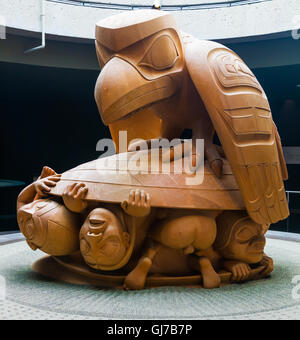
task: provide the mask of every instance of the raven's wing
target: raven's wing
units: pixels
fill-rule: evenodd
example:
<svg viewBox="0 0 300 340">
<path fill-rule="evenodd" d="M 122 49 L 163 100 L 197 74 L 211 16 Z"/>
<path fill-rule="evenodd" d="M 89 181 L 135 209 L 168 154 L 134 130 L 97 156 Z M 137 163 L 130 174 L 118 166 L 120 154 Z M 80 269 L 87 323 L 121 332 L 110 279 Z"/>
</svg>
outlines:
<svg viewBox="0 0 300 340">
<path fill-rule="evenodd" d="M 185 55 L 188 72 L 204 103 L 216 130 L 239 186 L 249 214 L 254 221 L 260 224 L 271 224 L 288 217 L 289 211 L 283 181 L 287 176 L 287 172 L 279 135 L 275 126 L 267 98 L 261 86 L 252 72 L 236 54 L 222 45 L 212 42 L 193 39 L 185 43 Z"/>
</svg>

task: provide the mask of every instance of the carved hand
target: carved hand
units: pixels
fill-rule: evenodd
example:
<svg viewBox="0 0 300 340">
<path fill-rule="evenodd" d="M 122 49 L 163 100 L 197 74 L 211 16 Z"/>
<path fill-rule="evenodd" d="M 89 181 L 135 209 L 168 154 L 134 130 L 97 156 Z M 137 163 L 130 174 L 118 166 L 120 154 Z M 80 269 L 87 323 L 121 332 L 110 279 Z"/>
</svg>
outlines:
<svg viewBox="0 0 300 340">
<path fill-rule="evenodd" d="M 41 178 L 41 176 L 34 184 L 35 190 L 39 197 L 46 197 L 52 188 L 56 186 L 57 182 L 60 180 L 61 176 L 62 175 L 56 175 L 54 176 L 50 176 L 45 178 Z"/>
<path fill-rule="evenodd" d="M 267 276 L 274 270 L 274 266 L 273 259 L 269 257 L 266 255 L 265 254 L 261 262 L 260 261 L 260 265 L 264 266 L 265 268 L 261 273 L 262 276 Z"/>
<path fill-rule="evenodd" d="M 121 205 L 126 214 L 136 217 L 143 217 L 149 215 L 151 210 L 151 204 L 150 195 L 143 190 L 136 189 L 138 190 L 131 190 L 129 197 L 129 199 L 124 201 Z"/>
<path fill-rule="evenodd" d="M 87 206 L 87 202 L 84 199 L 86 196 L 88 192 L 88 188 L 82 183 L 74 183 L 66 188 L 66 189 L 62 196 L 65 206 L 71 211 L 77 213 L 81 213 L 85 210 Z"/>
<path fill-rule="evenodd" d="M 226 261 L 224 264 L 224 268 L 230 272 L 232 273 L 232 275 L 231 280 L 237 282 L 246 280 L 249 276 L 251 272 L 251 269 L 249 265 L 245 263 L 234 261 Z"/>
</svg>

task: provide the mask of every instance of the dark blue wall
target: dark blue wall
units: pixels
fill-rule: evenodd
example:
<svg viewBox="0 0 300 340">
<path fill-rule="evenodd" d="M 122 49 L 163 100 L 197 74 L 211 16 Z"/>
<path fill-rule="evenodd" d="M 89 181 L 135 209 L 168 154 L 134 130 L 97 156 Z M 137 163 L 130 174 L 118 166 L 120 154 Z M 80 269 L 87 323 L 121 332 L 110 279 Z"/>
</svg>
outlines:
<svg viewBox="0 0 300 340">
<path fill-rule="evenodd" d="M 20 180 L 29 183 L 40 174 L 42 166 L 47 165 L 60 172 L 93 159 L 99 156 L 95 149 L 97 141 L 101 138 L 109 137 L 109 130 L 102 124 L 94 99 L 94 87 L 98 75 L 98 71 L 86 71 L 43 67 L 4 63 L 0 63 L 1 86 L 0 91 L 0 109 L 1 115 L 0 134 L 1 156 L 0 179 Z M 253 70 L 265 89 L 270 101 L 274 119 L 278 126 L 284 145 L 300 146 L 300 135 L 299 131 L 300 123 L 300 89 L 295 86 L 300 83 L 300 65 L 279 67 Z M 16 191 L 12 192 L 8 198 L 2 189 L 0 199 L 2 208 L 0 214 L 13 214 L 15 209 Z M 289 166 L 290 177 L 286 187 L 290 190 L 300 190 L 299 166 Z M 293 100 L 296 108 L 291 112 L 285 113 L 284 106 L 285 100 Z"/>
</svg>

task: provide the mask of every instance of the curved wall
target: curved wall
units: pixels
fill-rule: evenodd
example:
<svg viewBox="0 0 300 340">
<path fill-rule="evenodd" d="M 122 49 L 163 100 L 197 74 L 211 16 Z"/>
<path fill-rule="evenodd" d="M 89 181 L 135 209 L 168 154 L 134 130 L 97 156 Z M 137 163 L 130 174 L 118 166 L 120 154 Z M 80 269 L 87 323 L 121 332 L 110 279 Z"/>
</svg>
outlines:
<svg viewBox="0 0 300 340">
<path fill-rule="evenodd" d="M 297 12 L 299 12 L 299 0 L 270 0 L 272 1 L 249 2 L 249 4 L 231 6 L 227 7 L 215 7 L 197 10 L 181 10 L 173 12 L 181 29 L 190 33 L 201 39 L 226 39 L 240 37 L 256 36 L 278 32 L 288 31 L 294 28 L 293 20 Z M 65 37 L 73 39 L 93 39 L 95 23 L 105 17 L 122 12 L 122 10 L 117 10 L 91 7 L 92 1 L 89 6 L 84 6 L 80 5 L 76 6 L 70 4 L 46 0 L 46 30 L 48 34 L 59 37 Z M 40 17 L 40 0 L 0 0 L 0 15 L 5 16 L 7 27 L 23 31 L 36 32 L 40 32 L 41 28 Z M 229 3 L 233 0 L 211 0 L 199 1 L 196 3 L 203 2 L 209 3 L 214 2 Z M 178 4 L 179 1 L 173 0 L 165 0 L 165 4 Z M 143 3 L 151 1 L 142 1 L 132 0 L 133 3 Z M 110 1 L 116 3 L 122 3 L 122 0 Z M 195 0 L 189 0 L 187 3 L 194 4 Z M 132 3 L 128 0 L 124 0 L 123 3 Z"/>
<path fill-rule="evenodd" d="M 89 0 L 89 6 L 82 6 L 82 1 L 76 1 L 78 6 L 62 4 L 61 1 L 73 1 L 77 0 L 45 0 L 46 8 L 46 49 L 27 54 L 23 52 L 41 44 L 41 22 L 40 17 L 41 11 L 40 0 L 0 0 L 0 14 L 5 17 L 7 25 L 7 40 L 0 40 L 0 61 L 25 64 L 78 69 L 99 69 L 94 46 L 94 30 L 95 24 L 99 19 L 124 11 L 89 7 L 98 0 Z M 237 5 L 227 8 L 223 5 L 231 4 L 233 0 L 188 0 L 184 4 L 193 4 L 201 2 L 213 3 L 214 8 L 198 10 L 181 10 L 171 12 L 175 16 L 181 29 L 203 39 L 212 39 L 223 43 L 237 52 L 248 64 L 252 68 L 268 67 L 300 64 L 300 40 L 293 40 L 290 31 L 293 27 L 293 19 L 297 12 L 299 0 L 246 0 L 250 1 L 262 1 L 255 4 L 246 5 Z M 131 0 L 132 3 L 137 5 L 141 3 L 152 3 L 153 0 Z M 162 0 L 162 4 L 178 4 L 179 0 Z M 119 3 L 128 4 L 130 0 L 114 0 Z M 216 2 L 219 2 L 222 8 L 216 8 Z M 112 1 L 101 0 L 107 4 Z M 238 0 L 238 4 L 243 0 Z"/>
</svg>

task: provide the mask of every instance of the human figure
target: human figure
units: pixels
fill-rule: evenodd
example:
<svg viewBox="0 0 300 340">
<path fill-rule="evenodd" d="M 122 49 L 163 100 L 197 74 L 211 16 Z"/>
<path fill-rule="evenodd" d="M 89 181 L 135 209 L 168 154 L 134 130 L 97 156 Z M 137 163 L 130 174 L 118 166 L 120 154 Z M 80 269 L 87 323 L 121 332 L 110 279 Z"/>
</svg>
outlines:
<svg viewBox="0 0 300 340">
<path fill-rule="evenodd" d="M 172 274 L 178 275 L 191 274 L 193 270 L 201 273 L 204 288 L 216 288 L 220 286 L 221 280 L 217 273 L 221 270 L 225 270 L 231 273 L 231 282 L 238 282 L 245 281 L 250 277 L 252 268 L 259 265 L 265 268 L 259 273 L 260 277 L 267 277 L 273 270 L 273 260 L 264 254 L 266 227 L 253 222 L 246 212 L 227 211 L 217 217 L 217 226 L 214 232 L 216 236 L 213 240 L 212 232 L 214 223 L 212 217 L 200 215 L 188 215 L 164 220 L 155 226 L 149 233 L 148 243 L 143 255 L 134 269 L 127 275 L 124 285 L 126 289 L 143 289 L 148 274 Z"/>
<path fill-rule="evenodd" d="M 48 195 L 50 191 L 56 184 L 60 180 L 60 176 L 55 171 L 48 167 L 44 167 L 38 180 L 26 187 L 20 194 L 17 201 L 17 213 L 18 223 L 21 231 L 24 235 L 29 246 L 34 250 L 39 249 L 48 254 L 55 256 L 68 255 L 73 253 L 79 249 L 79 242 L 78 237 L 80 224 L 80 220 L 77 214 L 72 213 L 64 207 L 60 199 L 49 198 Z"/>
<path fill-rule="evenodd" d="M 148 230 L 153 220 L 155 209 L 151 212 L 150 204 L 150 196 L 143 191 L 138 189 L 130 191 L 129 198 L 120 205 L 104 203 L 87 202 L 85 198 L 88 192 L 88 188 L 82 183 L 76 183 L 66 188 L 62 196 L 65 205 L 70 211 L 82 214 L 85 218 L 80 233 L 80 247 L 82 255 L 86 263 L 94 269 L 110 271 L 124 267 L 140 250 L 147 236 Z"/>
<path fill-rule="evenodd" d="M 148 273 L 182 275 L 191 273 L 194 268 L 201 273 L 203 278 L 203 286 L 206 288 L 215 288 L 220 286 L 220 277 L 216 272 L 210 259 L 206 254 L 212 252 L 212 246 L 215 240 L 217 229 L 215 219 L 216 212 L 196 211 L 179 211 L 175 213 L 171 211 L 166 211 L 167 217 L 159 221 L 155 221 L 149 232 L 147 245 L 143 255 L 134 269 L 127 276 L 124 283 L 125 289 L 142 289 L 144 287 Z"/>
</svg>

